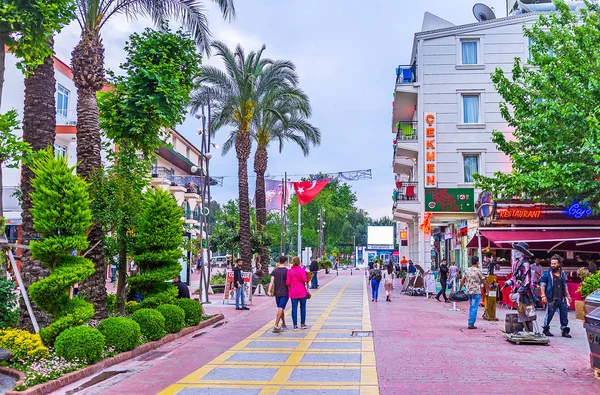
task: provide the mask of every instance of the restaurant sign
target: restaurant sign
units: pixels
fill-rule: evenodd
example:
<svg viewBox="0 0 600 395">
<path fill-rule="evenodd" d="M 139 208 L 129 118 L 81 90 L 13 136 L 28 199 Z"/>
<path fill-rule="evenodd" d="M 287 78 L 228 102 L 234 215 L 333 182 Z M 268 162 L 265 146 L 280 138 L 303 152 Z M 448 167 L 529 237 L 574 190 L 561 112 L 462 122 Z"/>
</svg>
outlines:
<svg viewBox="0 0 600 395">
<path fill-rule="evenodd" d="M 432 212 L 453 212 L 470 213 L 474 212 L 474 188 L 425 188 L 425 211 Z"/>
</svg>

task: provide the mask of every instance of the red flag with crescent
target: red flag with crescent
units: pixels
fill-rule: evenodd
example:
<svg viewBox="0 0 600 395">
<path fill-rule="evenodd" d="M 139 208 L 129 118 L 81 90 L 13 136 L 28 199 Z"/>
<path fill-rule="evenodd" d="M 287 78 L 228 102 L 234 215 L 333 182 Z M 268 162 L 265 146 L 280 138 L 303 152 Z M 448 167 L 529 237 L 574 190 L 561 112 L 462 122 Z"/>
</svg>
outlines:
<svg viewBox="0 0 600 395">
<path fill-rule="evenodd" d="M 307 204 L 315 198 L 318 194 L 327 184 L 331 179 L 323 179 L 319 180 L 315 180 L 299 182 L 292 182 L 295 191 L 300 205 L 304 205 Z"/>
</svg>

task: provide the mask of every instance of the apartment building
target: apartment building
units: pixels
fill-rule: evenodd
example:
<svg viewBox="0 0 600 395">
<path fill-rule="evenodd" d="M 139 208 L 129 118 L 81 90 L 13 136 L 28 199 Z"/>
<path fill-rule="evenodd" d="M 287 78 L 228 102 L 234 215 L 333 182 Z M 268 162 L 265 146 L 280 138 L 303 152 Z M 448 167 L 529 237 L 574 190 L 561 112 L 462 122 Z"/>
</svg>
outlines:
<svg viewBox="0 0 600 395">
<path fill-rule="evenodd" d="M 396 221 L 406 224 L 408 231 L 407 257 L 427 268 L 434 267 L 444 258 L 455 261 L 464 268 L 467 264 L 467 243 L 476 231 L 478 224 L 475 205 L 481 191 L 474 188 L 473 175 L 477 173 L 489 176 L 498 171 L 507 172 L 511 170 L 510 162 L 491 140 L 491 131 L 496 130 L 510 135 L 512 131 L 502 117 L 499 110 L 501 98 L 494 88 L 490 75 L 498 66 L 509 73 L 516 56 L 527 62 L 529 55 L 529 43 L 523 34 L 523 28 L 533 25 L 538 16 L 532 12 L 458 26 L 430 13 L 425 13 L 421 32 L 414 34 L 413 49 L 408 62 L 396 69 L 395 94 L 393 105 L 392 128 L 394 143 L 393 171 L 397 175 L 394 195 L 393 216 Z"/>
</svg>

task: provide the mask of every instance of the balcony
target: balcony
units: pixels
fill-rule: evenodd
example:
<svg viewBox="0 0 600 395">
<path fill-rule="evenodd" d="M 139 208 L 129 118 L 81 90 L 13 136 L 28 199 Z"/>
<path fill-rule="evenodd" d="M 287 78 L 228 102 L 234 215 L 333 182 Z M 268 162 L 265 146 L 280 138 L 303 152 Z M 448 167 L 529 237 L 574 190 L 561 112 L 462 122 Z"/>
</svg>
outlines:
<svg viewBox="0 0 600 395">
<path fill-rule="evenodd" d="M 173 171 L 172 170 L 165 167 L 157 166 L 152 166 L 152 178 L 168 178 L 172 176 L 173 175 Z"/>
<path fill-rule="evenodd" d="M 396 84 L 408 84 L 417 82 L 417 64 L 411 65 L 399 65 L 396 69 Z"/>
<path fill-rule="evenodd" d="M 420 212 L 420 203 L 418 197 L 418 182 L 406 181 L 398 181 L 396 184 L 397 187 L 394 192 L 393 215 L 394 220 L 403 221 L 411 219 Z"/>
<path fill-rule="evenodd" d="M 397 184 L 397 188 L 395 191 L 396 203 L 404 201 L 418 201 L 418 182 L 406 181 L 398 181 Z"/>
<path fill-rule="evenodd" d="M 404 141 L 417 141 L 418 137 L 417 131 L 418 125 L 416 121 L 400 121 L 396 123 L 396 139 L 398 144 Z"/>
</svg>

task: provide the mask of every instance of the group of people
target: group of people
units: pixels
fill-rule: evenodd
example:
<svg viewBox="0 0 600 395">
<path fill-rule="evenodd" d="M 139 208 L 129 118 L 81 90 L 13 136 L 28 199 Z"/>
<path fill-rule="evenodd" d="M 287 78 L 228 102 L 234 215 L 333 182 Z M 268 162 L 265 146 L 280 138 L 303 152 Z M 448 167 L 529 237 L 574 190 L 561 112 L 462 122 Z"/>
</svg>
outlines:
<svg viewBox="0 0 600 395">
<path fill-rule="evenodd" d="M 393 280 L 396 276 L 393 267 L 394 260 L 390 258 L 390 261 L 386 264 L 384 269 L 382 270 L 379 264 L 372 261 L 369 262 L 369 268 L 368 273 L 371 286 L 372 298 L 372 302 L 378 302 L 379 289 L 381 281 L 384 281 L 384 287 L 386 294 L 386 301 L 391 302 L 392 291 L 393 287 Z"/>
<path fill-rule="evenodd" d="M 443 296 L 445 303 L 451 303 L 446 294 L 447 289 L 452 289 L 457 282 L 460 277 L 460 269 L 456 265 L 453 260 L 450 267 L 448 267 L 446 259 L 443 259 L 440 265 L 439 272 L 439 276 L 441 287 L 441 289 L 438 293 L 435 298 L 439 302 L 441 303 L 440 296 Z"/>
</svg>

